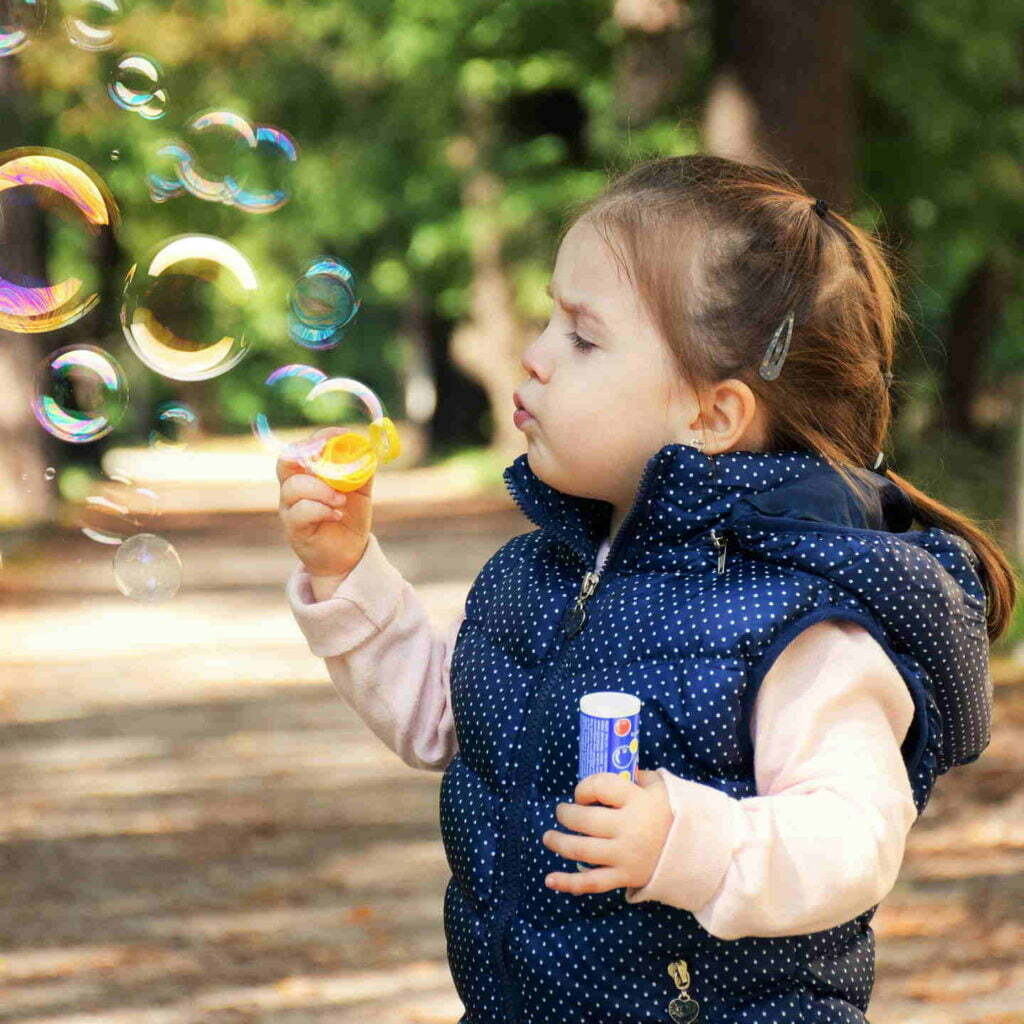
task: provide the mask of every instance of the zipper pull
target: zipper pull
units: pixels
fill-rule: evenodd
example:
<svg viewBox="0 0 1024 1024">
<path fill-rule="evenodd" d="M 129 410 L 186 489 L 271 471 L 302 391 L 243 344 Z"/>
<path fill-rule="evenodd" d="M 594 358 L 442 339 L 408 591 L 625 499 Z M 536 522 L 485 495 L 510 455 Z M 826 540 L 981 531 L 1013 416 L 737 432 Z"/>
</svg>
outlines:
<svg viewBox="0 0 1024 1024">
<path fill-rule="evenodd" d="M 672 1021 L 678 1024 L 693 1024 L 697 1019 L 699 1015 L 700 1004 L 691 997 L 688 992 L 691 982 L 688 966 L 685 960 L 681 959 L 669 964 L 668 972 L 679 990 L 679 995 L 670 1001 L 668 1007 L 669 1015 Z"/>
<path fill-rule="evenodd" d="M 723 573 L 725 564 L 727 538 L 723 536 L 720 538 L 712 527 L 711 532 L 712 543 L 718 552 L 717 573 Z"/>
<path fill-rule="evenodd" d="M 568 637 L 574 636 L 582 629 L 586 619 L 585 603 L 593 594 L 597 587 L 600 577 L 598 573 L 588 571 L 583 578 L 580 593 L 567 611 L 563 620 L 563 624 Z"/>
</svg>

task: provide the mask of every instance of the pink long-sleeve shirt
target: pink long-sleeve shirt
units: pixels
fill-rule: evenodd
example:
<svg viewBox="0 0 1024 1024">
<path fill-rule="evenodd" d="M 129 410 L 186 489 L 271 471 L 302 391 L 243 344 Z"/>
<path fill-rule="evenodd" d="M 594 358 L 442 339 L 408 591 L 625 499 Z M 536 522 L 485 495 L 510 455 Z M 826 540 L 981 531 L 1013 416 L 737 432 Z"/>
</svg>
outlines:
<svg viewBox="0 0 1024 1024">
<path fill-rule="evenodd" d="M 690 911 L 708 932 L 722 939 L 811 933 L 846 922 L 881 901 L 894 885 L 903 857 L 906 835 L 918 815 L 900 748 L 914 716 L 913 700 L 895 665 L 867 630 L 854 623 L 824 619 L 805 629 L 779 654 L 762 681 L 750 718 L 758 796 L 737 799 L 717 789 L 656 768 L 666 784 L 673 820 L 652 875 L 644 886 L 624 888 L 627 902 L 654 900 Z M 441 772 L 458 750 L 449 687 L 452 652 L 464 615 L 460 613 L 443 634 L 434 629 L 415 590 L 386 557 L 372 532 L 361 560 L 345 578 L 312 577 L 298 565 L 285 586 L 289 603 L 313 654 L 323 658 L 336 689 L 381 740 L 409 766 Z M 600 569 L 610 546 L 602 543 L 595 568 Z"/>
</svg>

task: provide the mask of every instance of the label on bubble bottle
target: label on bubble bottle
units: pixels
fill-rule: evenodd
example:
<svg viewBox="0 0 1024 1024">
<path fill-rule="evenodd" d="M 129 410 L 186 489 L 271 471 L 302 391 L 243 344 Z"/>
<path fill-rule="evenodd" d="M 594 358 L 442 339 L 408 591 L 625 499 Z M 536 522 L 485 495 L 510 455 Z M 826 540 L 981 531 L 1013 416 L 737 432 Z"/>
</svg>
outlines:
<svg viewBox="0 0 1024 1024">
<path fill-rule="evenodd" d="M 610 772 L 629 779 L 635 784 L 639 750 L 639 716 L 642 702 L 635 695 L 616 691 L 596 691 L 584 695 L 579 701 L 579 753 L 577 782 L 594 773 Z M 576 865 L 580 871 L 588 870 L 596 866 L 577 860 Z"/>
</svg>

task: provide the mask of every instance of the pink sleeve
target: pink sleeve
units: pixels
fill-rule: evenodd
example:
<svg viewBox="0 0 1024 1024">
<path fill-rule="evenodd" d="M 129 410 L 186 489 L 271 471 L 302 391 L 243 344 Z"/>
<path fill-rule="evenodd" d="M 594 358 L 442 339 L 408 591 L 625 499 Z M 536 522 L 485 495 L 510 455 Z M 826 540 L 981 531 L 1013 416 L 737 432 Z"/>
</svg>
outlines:
<svg viewBox="0 0 1024 1024">
<path fill-rule="evenodd" d="M 464 614 L 460 613 L 442 636 L 436 633 L 415 590 L 386 558 L 372 532 L 361 560 L 343 580 L 313 579 L 300 565 L 293 570 L 285 587 L 289 603 L 313 654 L 324 659 L 330 677 L 337 690 L 376 735 L 407 764 L 415 768 L 442 771 L 458 749 L 450 703 L 449 680 L 452 651 Z"/>
<path fill-rule="evenodd" d="M 845 922 L 880 902 L 894 885 L 903 859 L 906 836 L 918 815 L 900 748 L 913 719 L 914 702 L 898 669 L 870 633 L 856 623 L 824 619 L 805 629 L 781 652 L 762 681 L 751 718 L 758 796 L 740 799 L 659 768 L 675 817 L 648 885 L 626 888 L 627 903 L 653 899 L 690 911 L 708 932 L 723 939 L 812 933 Z"/>
</svg>

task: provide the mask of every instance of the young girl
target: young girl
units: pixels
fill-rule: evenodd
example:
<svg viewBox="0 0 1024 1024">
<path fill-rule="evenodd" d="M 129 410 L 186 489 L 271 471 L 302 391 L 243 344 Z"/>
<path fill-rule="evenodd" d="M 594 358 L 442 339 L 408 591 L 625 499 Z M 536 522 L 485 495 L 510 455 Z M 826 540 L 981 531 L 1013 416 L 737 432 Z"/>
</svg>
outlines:
<svg viewBox="0 0 1024 1024">
<path fill-rule="evenodd" d="M 504 471 L 509 491 L 536 529 L 509 539 L 484 565 L 447 636 L 436 635 L 413 588 L 386 559 L 370 529 L 372 483 L 344 497 L 290 463 L 279 463 L 283 524 L 299 560 L 287 591 L 299 624 L 339 690 L 381 739 L 413 767 L 441 771 L 441 829 L 451 877 L 443 909 L 450 967 L 466 1011 L 459 1024 L 863 1023 L 874 978 L 873 913 L 896 881 L 907 835 L 941 772 L 976 759 L 988 744 L 992 699 L 987 647 L 1007 626 L 1017 590 L 1012 570 L 992 538 L 882 466 L 895 330 L 900 321 L 891 272 L 876 242 L 783 174 L 705 155 L 649 161 L 630 170 L 575 214 L 561 238 L 551 282 L 553 317 L 522 358 L 528 376 L 515 395 L 528 450 Z M 579 699 L 598 690 L 628 691 L 642 699 L 638 782 L 607 772 L 576 781 Z"/>
</svg>

